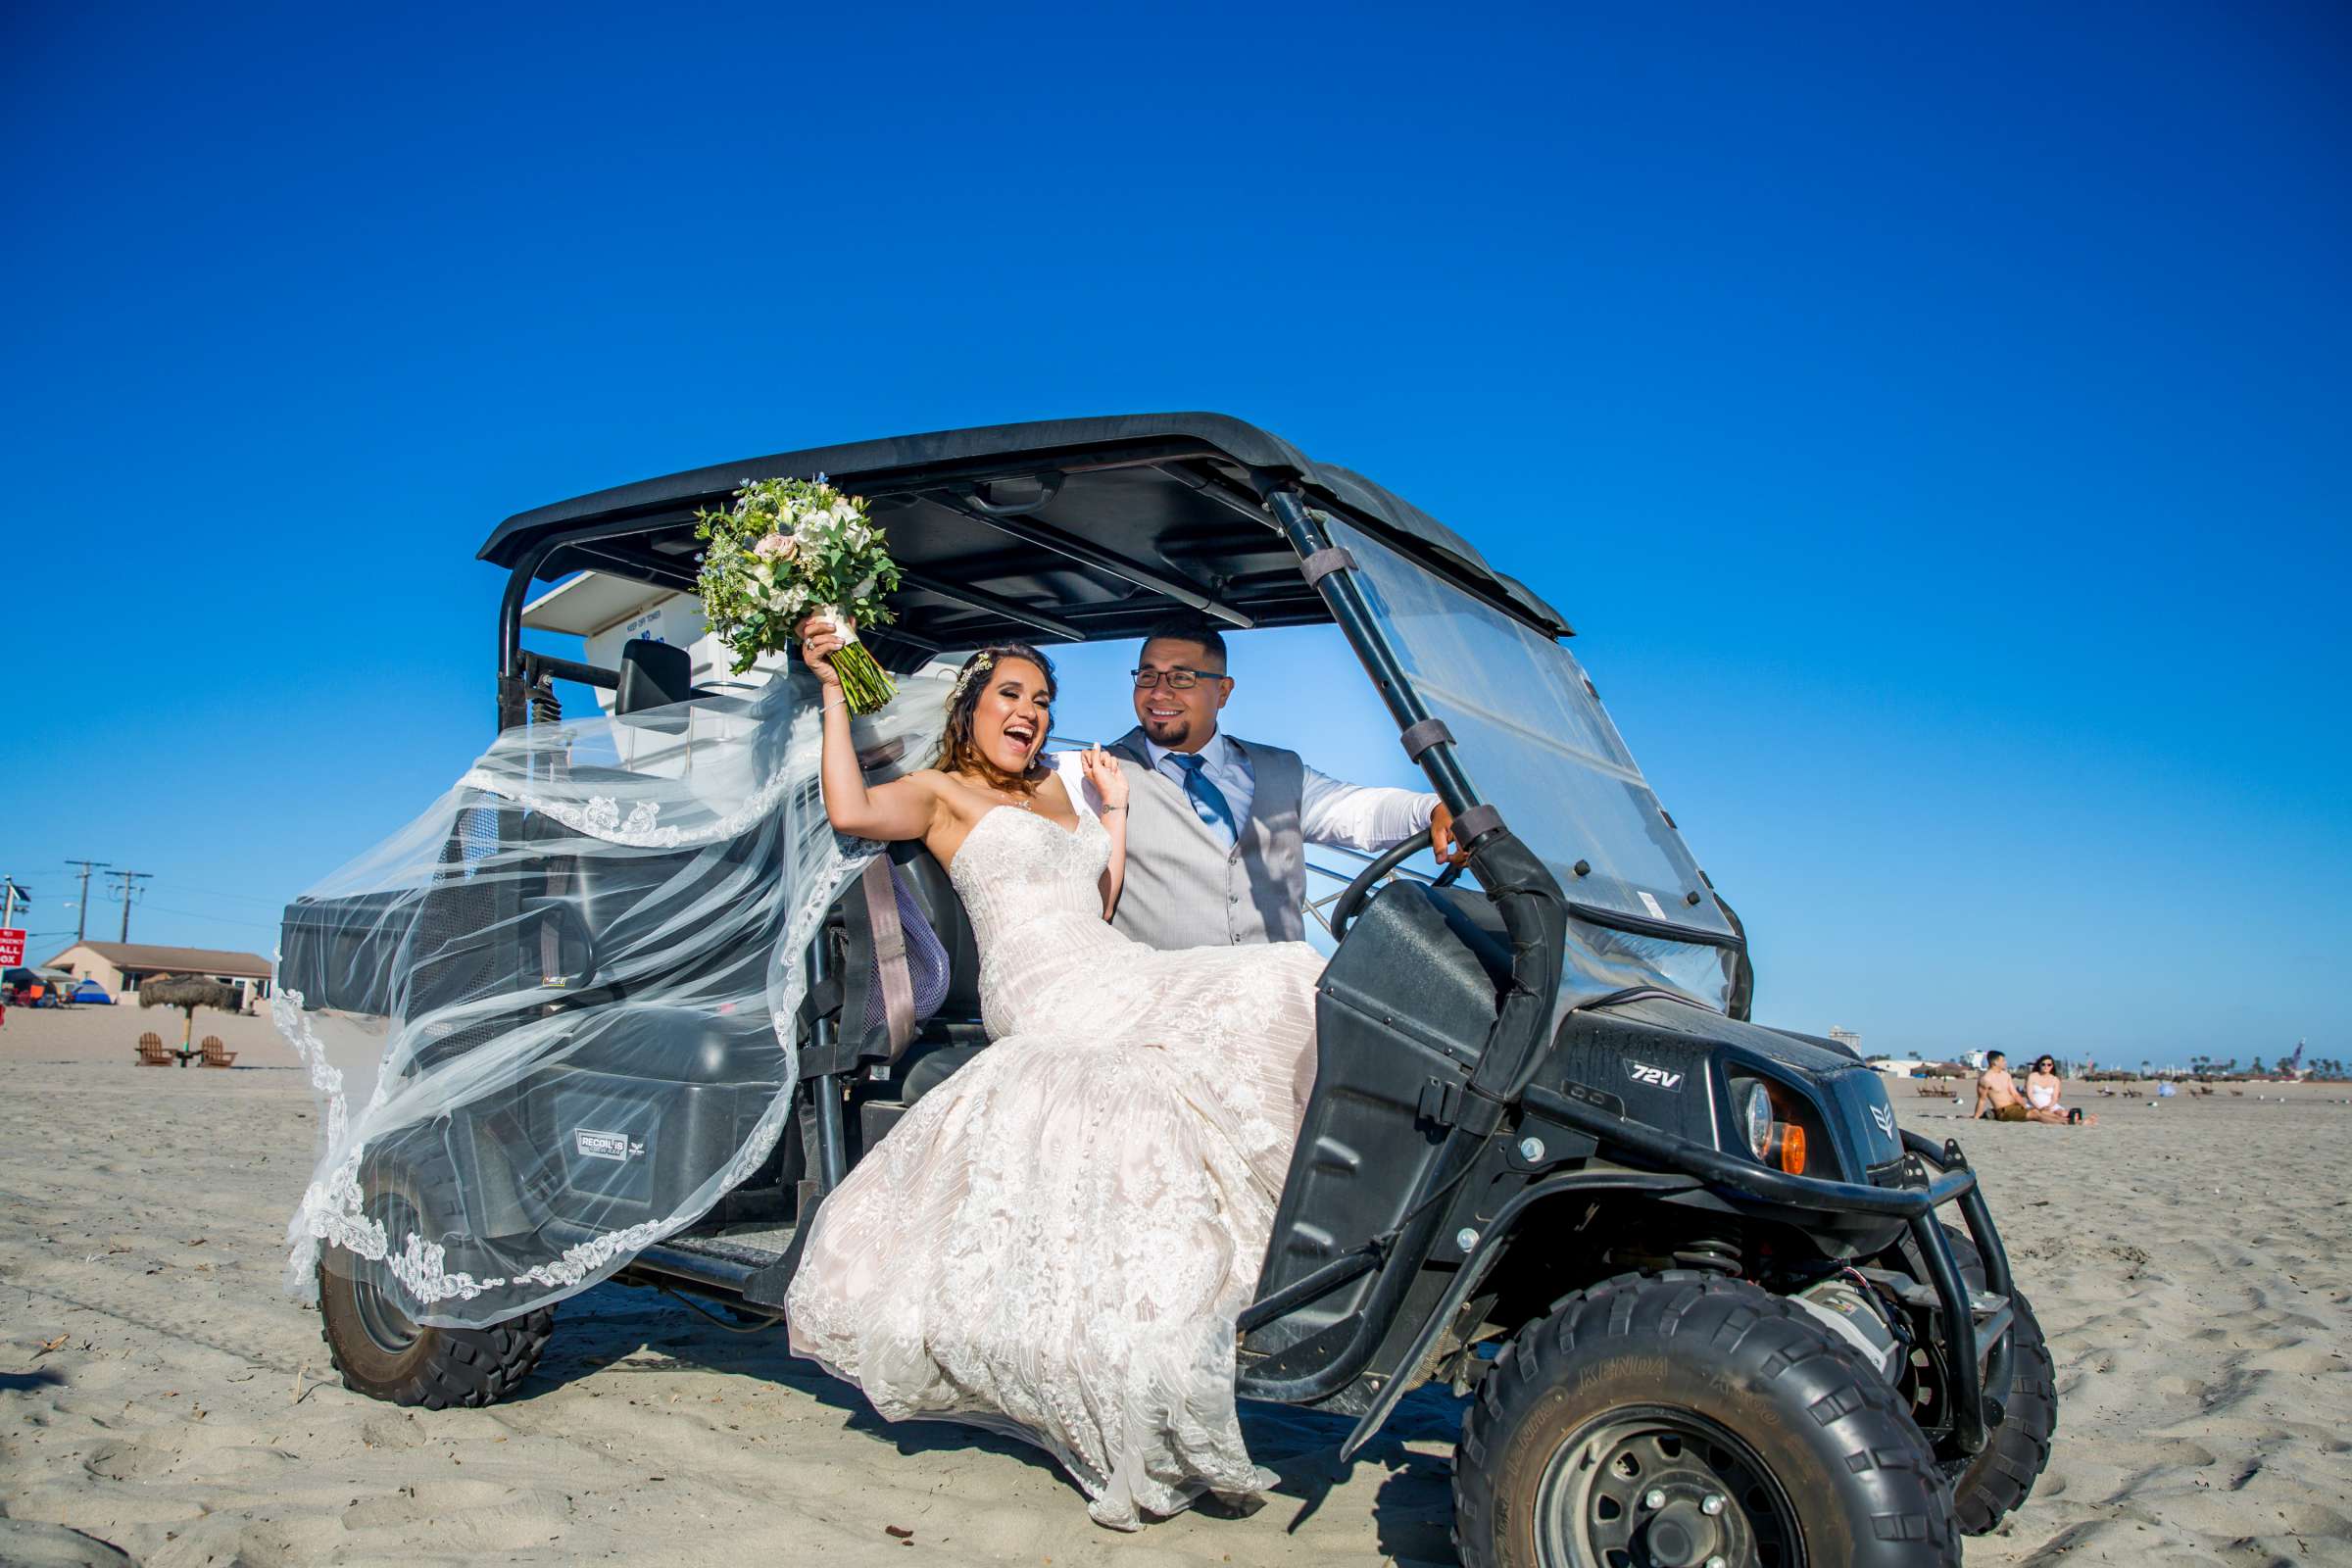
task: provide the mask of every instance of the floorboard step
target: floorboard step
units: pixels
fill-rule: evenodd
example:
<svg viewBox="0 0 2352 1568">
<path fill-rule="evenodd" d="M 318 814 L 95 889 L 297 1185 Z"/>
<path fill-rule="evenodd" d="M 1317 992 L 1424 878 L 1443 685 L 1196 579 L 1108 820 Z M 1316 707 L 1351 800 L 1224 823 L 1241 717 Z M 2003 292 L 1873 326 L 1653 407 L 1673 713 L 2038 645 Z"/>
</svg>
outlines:
<svg viewBox="0 0 2352 1568">
<path fill-rule="evenodd" d="M 771 1265 L 787 1253 L 797 1233 L 797 1225 L 790 1223 L 760 1222 L 724 1227 L 710 1232 L 689 1232 L 670 1238 L 665 1245 L 672 1250 L 760 1267 Z"/>
</svg>

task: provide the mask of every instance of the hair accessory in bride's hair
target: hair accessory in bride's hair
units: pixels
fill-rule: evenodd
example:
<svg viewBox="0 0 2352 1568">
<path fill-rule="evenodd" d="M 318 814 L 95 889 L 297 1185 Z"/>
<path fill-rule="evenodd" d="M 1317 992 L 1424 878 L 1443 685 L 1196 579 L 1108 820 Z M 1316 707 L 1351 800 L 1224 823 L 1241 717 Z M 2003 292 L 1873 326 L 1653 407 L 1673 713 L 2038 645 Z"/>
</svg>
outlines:
<svg viewBox="0 0 2352 1568">
<path fill-rule="evenodd" d="M 975 679 L 993 666 L 996 658 L 991 652 L 983 651 L 975 656 L 959 674 L 947 701 L 948 711 L 953 712 L 967 689 Z"/>
</svg>

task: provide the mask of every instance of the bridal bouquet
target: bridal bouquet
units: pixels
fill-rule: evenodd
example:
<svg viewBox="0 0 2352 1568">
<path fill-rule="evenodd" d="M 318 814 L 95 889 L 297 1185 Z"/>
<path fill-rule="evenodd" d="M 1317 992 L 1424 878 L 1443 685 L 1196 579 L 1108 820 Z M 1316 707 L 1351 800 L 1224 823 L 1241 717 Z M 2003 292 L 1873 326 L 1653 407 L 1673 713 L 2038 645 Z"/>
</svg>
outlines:
<svg viewBox="0 0 2352 1568">
<path fill-rule="evenodd" d="M 786 649 L 799 622 L 812 613 L 825 615 L 845 633 L 846 644 L 831 660 L 853 713 L 871 713 L 896 695 L 893 683 L 847 623 L 877 625 L 892 619 L 884 596 L 900 584 L 900 573 L 859 498 L 847 497 L 820 478 L 746 480 L 726 511 L 698 511 L 697 536 L 706 542 L 699 586 L 708 621 L 736 656 L 734 671 L 741 674 L 762 654 Z"/>
</svg>

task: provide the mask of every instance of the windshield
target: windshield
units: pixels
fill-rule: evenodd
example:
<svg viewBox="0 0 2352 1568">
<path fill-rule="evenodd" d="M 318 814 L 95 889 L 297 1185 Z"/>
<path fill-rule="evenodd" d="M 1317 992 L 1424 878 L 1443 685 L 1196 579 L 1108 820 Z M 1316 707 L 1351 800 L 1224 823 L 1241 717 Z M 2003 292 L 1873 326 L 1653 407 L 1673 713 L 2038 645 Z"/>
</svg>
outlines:
<svg viewBox="0 0 2352 1568">
<path fill-rule="evenodd" d="M 1508 828 L 1544 859 L 1570 901 L 1650 923 L 1663 923 L 1719 938 L 1733 934 L 1689 850 L 1664 812 L 1574 657 L 1559 643 L 1434 575 L 1341 518 L 1325 518 L 1331 540 L 1351 552 L 1370 610 L 1430 714 L 1446 722 L 1464 771 L 1481 799 L 1499 810 Z"/>
</svg>

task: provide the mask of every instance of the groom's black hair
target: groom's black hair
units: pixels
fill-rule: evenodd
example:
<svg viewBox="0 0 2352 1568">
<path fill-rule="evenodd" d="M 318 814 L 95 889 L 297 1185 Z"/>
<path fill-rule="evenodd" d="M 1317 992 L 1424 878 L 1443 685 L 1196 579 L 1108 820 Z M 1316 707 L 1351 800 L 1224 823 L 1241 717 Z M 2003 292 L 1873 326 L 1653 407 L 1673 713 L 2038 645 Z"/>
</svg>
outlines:
<svg viewBox="0 0 2352 1568">
<path fill-rule="evenodd" d="M 1218 627 L 1206 616 L 1197 612 L 1184 611 L 1167 614 L 1152 623 L 1146 633 L 1144 643 L 1161 639 L 1190 641 L 1202 645 L 1222 667 L 1229 663 L 1226 644 Z"/>
</svg>

